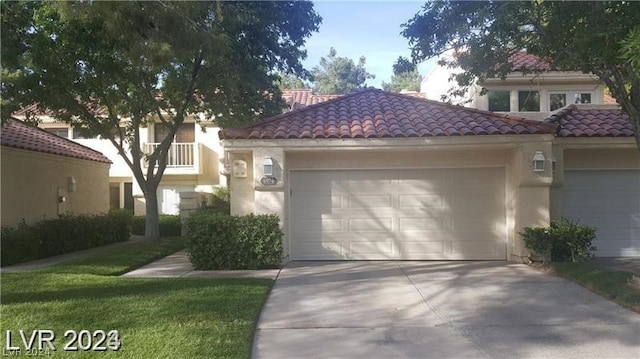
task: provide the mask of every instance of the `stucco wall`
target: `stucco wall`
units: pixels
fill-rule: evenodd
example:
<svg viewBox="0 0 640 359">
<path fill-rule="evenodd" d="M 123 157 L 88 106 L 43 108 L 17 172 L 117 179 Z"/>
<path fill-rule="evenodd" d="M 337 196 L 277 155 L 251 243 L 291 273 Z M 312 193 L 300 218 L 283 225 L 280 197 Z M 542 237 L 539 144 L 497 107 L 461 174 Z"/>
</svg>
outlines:
<svg viewBox="0 0 640 359">
<path fill-rule="evenodd" d="M 2 177 L 1 190 L 1 211 L 2 225 L 14 225 L 24 218 L 27 223 L 47 218 L 54 218 L 59 214 L 67 213 L 80 214 L 87 214 L 106 213 L 109 208 L 109 164 L 101 163 L 42 153 L 11 148 L 2 147 L 1 160 Z M 74 177 L 76 181 L 76 191 L 68 192 L 68 177 Z M 62 203 L 57 202 L 59 193 L 65 197 L 66 201 Z"/>
</svg>

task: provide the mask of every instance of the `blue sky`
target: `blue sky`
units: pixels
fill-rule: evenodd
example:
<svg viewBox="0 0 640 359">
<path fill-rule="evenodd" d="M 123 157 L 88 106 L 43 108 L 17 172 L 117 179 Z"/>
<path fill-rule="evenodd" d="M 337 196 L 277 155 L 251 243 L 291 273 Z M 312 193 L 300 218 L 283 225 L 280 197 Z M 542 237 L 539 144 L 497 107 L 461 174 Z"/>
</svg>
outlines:
<svg viewBox="0 0 640 359">
<path fill-rule="evenodd" d="M 356 64 L 360 56 L 366 56 L 366 68 L 368 72 L 376 75 L 375 79 L 366 81 L 368 85 L 380 88 L 382 81 L 389 82 L 392 74 L 392 65 L 400 55 L 410 58 L 410 51 L 407 39 L 400 35 L 401 25 L 413 17 L 422 7 L 425 1 L 337 1 L 322 0 L 313 2 L 316 11 L 323 19 L 319 32 L 313 34 L 307 41 L 306 46 L 308 57 L 303 63 L 308 70 L 319 63 L 321 57 L 328 55 L 330 47 L 335 47 L 338 56 L 352 58 Z M 432 62 L 419 65 L 420 72 L 424 77 Z"/>
</svg>

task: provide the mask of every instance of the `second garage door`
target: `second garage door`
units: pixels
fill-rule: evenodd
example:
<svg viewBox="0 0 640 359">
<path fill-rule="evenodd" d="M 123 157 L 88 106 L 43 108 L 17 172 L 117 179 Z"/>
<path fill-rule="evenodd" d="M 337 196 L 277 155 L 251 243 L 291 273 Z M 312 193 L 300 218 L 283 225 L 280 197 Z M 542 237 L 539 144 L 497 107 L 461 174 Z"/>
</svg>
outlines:
<svg viewBox="0 0 640 359">
<path fill-rule="evenodd" d="M 503 168 L 458 168 L 452 169 L 356 170 L 316 171 L 291 171 L 290 227 L 292 259 L 299 260 L 360 259 L 364 260 L 401 259 L 506 260 L 506 229 L 505 172 Z"/>
<path fill-rule="evenodd" d="M 584 224 L 590 225 L 596 228 L 596 239 L 593 244 L 597 247 L 595 254 L 602 257 L 613 256 L 640 256 L 640 170 L 611 170 L 607 171 L 597 170 L 589 171 L 566 171 L 563 192 L 563 215 Z"/>
</svg>

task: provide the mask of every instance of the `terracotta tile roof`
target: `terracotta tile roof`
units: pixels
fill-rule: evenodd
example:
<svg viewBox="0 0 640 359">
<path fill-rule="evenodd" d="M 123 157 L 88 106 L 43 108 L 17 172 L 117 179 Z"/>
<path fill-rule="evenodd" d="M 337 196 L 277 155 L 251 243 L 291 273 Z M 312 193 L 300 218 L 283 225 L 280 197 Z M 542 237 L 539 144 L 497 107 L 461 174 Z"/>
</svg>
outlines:
<svg viewBox="0 0 640 359">
<path fill-rule="evenodd" d="M 72 141 L 55 135 L 37 127 L 31 127 L 16 119 L 9 119 L 2 127 L 0 135 L 1 139 L 0 144 L 4 146 L 38 152 L 53 154 L 68 157 L 104 163 L 112 163 L 108 158 L 101 153 Z"/>
<path fill-rule="evenodd" d="M 513 71 L 521 71 L 525 70 L 532 71 L 553 71 L 557 70 L 551 63 L 549 60 L 540 57 L 523 51 L 521 51 L 512 55 L 509 60 L 511 63 Z"/>
<path fill-rule="evenodd" d="M 295 90 L 285 90 L 281 93 L 283 98 L 289 106 L 291 110 L 295 110 L 299 109 L 315 104 L 339 97 L 340 95 L 314 95 L 311 89 L 297 89 Z"/>
<path fill-rule="evenodd" d="M 556 125 L 507 115 L 499 114 L 388 92 L 376 89 L 371 89 L 344 96 L 298 110 L 279 115 L 247 127 L 238 129 L 226 129 L 220 132 L 220 139 L 311 139 L 334 138 L 391 138 L 480 135 L 539 134 L 555 133 Z"/>
<path fill-rule="evenodd" d="M 572 104 L 558 111 L 545 121 L 555 123 L 559 125 L 557 133 L 558 137 L 633 137 L 634 133 L 628 115 L 624 114 L 618 107 L 604 108 L 593 108 L 587 107 L 583 108 L 579 105 Z"/>
<path fill-rule="evenodd" d="M 617 105 L 617 100 L 612 96 L 606 93 L 604 95 L 604 104 L 610 104 Z"/>
</svg>

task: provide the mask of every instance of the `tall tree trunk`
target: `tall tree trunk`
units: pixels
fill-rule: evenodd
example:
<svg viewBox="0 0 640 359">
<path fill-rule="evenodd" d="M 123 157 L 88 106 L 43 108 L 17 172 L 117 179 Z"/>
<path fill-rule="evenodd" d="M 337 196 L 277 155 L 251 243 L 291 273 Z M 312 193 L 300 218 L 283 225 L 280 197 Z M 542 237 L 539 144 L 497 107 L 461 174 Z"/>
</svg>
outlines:
<svg viewBox="0 0 640 359">
<path fill-rule="evenodd" d="M 157 185 L 147 181 L 145 184 L 146 188 L 145 203 L 146 210 L 145 229 L 145 240 L 150 241 L 160 242 L 159 223 L 159 215 L 157 195 Z"/>
</svg>

